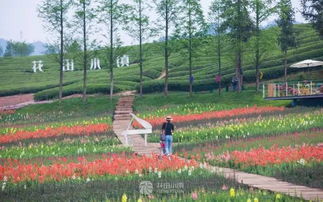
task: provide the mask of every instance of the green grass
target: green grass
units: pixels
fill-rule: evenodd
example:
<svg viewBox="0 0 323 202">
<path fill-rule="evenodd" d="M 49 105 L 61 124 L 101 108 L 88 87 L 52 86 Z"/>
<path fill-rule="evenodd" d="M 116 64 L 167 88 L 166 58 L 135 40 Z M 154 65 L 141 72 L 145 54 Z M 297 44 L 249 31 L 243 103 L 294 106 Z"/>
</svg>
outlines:
<svg viewBox="0 0 323 202">
<path fill-rule="evenodd" d="M 55 141 L 50 144 L 49 142 L 37 144 L 32 144 L 26 147 L 16 146 L 8 147 L 0 151 L 0 158 L 6 158 L 19 159 L 24 158 L 49 157 L 59 157 L 76 156 L 92 154 L 117 153 L 125 152 L 129 152 L 132 150 L 128 147 L 121 147 L 117 146 L 120 142 L 114 137 L 108 137 L 110 138 L 96 139 L 94 138 L 85 143 L 83 138 L 79 138 L 75 141 L 72 142 L 68 141 L 67 142 L 63 141 L 57 142 Z"/>
<path fill-rule="evenodd" d="M 111 117 L 114 111 L 117 100 L 117 97 L 113 97 L 112 101 L 108 96 L 99 95 L 101 96 L 87 97 L 87 102 L 83 103 L 82 98 L 74 98 L 62 100 L 61 102 L 57 101 L 51 103 L 32 105 L 17 110 L 15 114 L 8 115 L 4 115 L 0 121 L 0 123 L 13 123 L 17 124 L 22 123 L 29 123 L 58 122 L 75 120 L 80 119 L 90 119 L 94 117 L 105 116 Z"/>
<path fill-rule="evenodd" d="M 261 93 L 257 93 L 252 90 L 246 90 L 240 93 L 232 92 L 223 92 L 219 97 L 218 92 L 204 92 L 194 93 L 191 98 L 188 93 L 182 92 L 172 92 L 166 97 L 161 94 L 151 94 L 143 96 L 144 97 L 137 96 L 134 103 L 134 109 L 137 113 L 144 114 L 149 114 L 160 109 L 165 109 L 165 114 L 180 106 L 191 104 L 208 105 L 210 104 L 219 106 L 219 108 L 233 108 L 240 107 L 257 105 L 258 106 L 286 106 L 290 104 L 290 101 L 272 101 L 264 100 Z"/>
<path fill-rule="evenodd" d="M 57 101 L 47 104 L 33 105 L 29 106 L 17 111 L 17 112 L 22 113 L 36 114 L 43 113 L 61 112 L 68 113 L 72 113 L 88 115 L 96 114 L 109 113 L 113 113 L 114 107 L 116 103 L 117 99 L 115 96 L 111 102 L 110 98 L 107 96 L 96 96 L 94 97 L 88 97 L 86 102 L 83 102 L 82 98 L 73 98 L 60 101 L 62 102 Z"/>
</svg>

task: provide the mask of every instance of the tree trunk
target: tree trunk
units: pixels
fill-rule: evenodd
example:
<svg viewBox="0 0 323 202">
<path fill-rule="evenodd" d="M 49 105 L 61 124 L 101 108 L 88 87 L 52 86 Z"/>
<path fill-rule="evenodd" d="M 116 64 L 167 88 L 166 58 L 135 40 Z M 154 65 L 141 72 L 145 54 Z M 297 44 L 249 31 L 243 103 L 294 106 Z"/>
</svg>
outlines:
<svg viewBox="0 0 323 202">
<path fill-rule="evenodd" d="M 285 86 L 286 96 L 288 96 L 288 90 L 287 92 L 288 87 L 287 78 L 287 49 L 284 53 L 284 74 Z"/>
<path fill-rule="evenodd" d="M 143 83 L 143 57 L 142 40 L 142 10 L 141 1 L 143 0 L 139 0 L 139 37 L 140 51 L 139 56 L 140 54 L 140 66 L 139 64 L 140 68 L 140 96 L 142 96 L 143 92 L 142 93 Z"/>
<path fill-rule="evenodd" d="M 284 81 L 287 82 L 287 51 L 284 51 Z"/>
<path fill-rule="evenodd" d="M 256 69 L 256 92 L 260 91 L 259 90 L 260 77 L 259 66 L 259 56 L 260 58 L 259 53 L 259 48 L 258 39 L 256 43 L 257 44 L 256 47 L 257 45 L 256 54 L 256 65 L 255 63 Z"/>
<path fill-rule="evenodd" d="M 242 87 L 243 83 L 242 76 L 242 67 L 241 69 L 242 59 L 241 43 L 239 40 L 238 45 L 238 49 L 236 55 L 236 75 L 238 82 L 238 92 L 241 92 Z"/>
<path fill-rule="evenodd" d="M 260 80 L 259 75 L 260 77 L 259 70 L 260 53 L 259 41 L 260 39 L 260 21 L 259 5 L 259 1 L 257 1 L 256 4 L 256 58 L 254 59 L 256 59 L 255 63 L 256 61 L 255 67 L 256 65 L 256 92 L 260 91 L 259 90 L 259 84 Z"/>
<path fill-rule="evenodd" d="M 192 72 L 192 24 L 191 17 L 192 19 L 191 12 L 191 5 L 189 2 L 189 95 L 192 96 L 192 89 L 193 91 L 192 87 L 193 85 Z"/>
<path fill-rule="evenodd" d="M 110 61 L 109 59 L 110 67 L 110 98 L 112 101 L 113 91 L 113 87 L 114 83 L 113 78 L 113 0 L 110 0 Z"/>
<path fill-rule="evenodd" d="M 168 40 L 169 18 L 168 1 L 166 0 L 165 7 L 166 5 L 165 13 L 166 11 L 165 28 L 165 82 L 164 86 L 165 84 L 164 95 L 167 96 L 168 96 Z"/>
<path fill-rule="evenodd" d="M 60 0 L 60 33 L 60 73 L 59 90 L 59 98 L 60 102 L 62 98 L 63 84 L 63 72 L 64 54 L 64 46 L 63 48 L 64 42 L 64 37 L 63 32 L 64 34 L 63 25 L 63 0 Z"/>
<path fill-rule="evenodd" d="M 86 16 L 85 1 L 83 1 L 83 41 L 84 49 L 83 58 L 84 62 L 83 67 L 83 102 L 86 102 L 87 85 L 87 48 L 86 31 Z"/>
<path fill-rule="evenodd" d="M 237 40 L 238 44 L 237 53 L 237 61 L 236 74 L 238 81 L 238 92 L 241 92 L 242 84 L 243 86 L 242 73 L 242 66 L 241 68 L 242 60 L 242 41 L 242 33 L 241 26 L 238 26 L 238 35 Z M 237 6 L 238 12 L 238 18 L 240 21 L 241 24 L 242 23 L 244 22 L 241 22 L 242 19 L 241 14 L 241 0 L 238 0 L 238 8 Z"/>
<path fill-rule="evenodd" d="M 260 78 L 259 66 L 260 65 L 256 64 L 256 92 L 260 91 L 259 90 Z"/>
<path fill-rule="evenodd" d="M 217 50 L 218 54 L 218 75 L 219 75 L 221 79 L 219 80 L 219 85 L 218 94 L 221 95 L 221 80 L 222 80 L 221 75 L 221 39 L 220 26 L 219 28 L 220 21 L 218 17 L 217 34 L 218 34 L 217 37 L 218 37 L 217 44 L 218 42 L 217 46 L 218 52 Z"/>
</svg>

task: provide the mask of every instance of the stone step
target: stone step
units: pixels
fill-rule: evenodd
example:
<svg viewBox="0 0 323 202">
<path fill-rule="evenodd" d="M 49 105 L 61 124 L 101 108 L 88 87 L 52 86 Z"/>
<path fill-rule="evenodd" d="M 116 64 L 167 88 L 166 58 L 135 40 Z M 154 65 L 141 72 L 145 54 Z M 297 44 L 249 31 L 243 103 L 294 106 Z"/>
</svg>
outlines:
<svg viewBox="0 0 323 202">
<path fill-rule="evenodd" d="M 127 101 L 123 101 L 116 103 L 119 105 L 126 105 L 124 104 L 132 105 L 133 103 L 133 101 L 131 100 Z"/>
<path fill-rule="evenodd" d="M 134 99 L 134 96 L 132 96 L 128 95 L 130 96 L 124 96 L 120 98 L 122 99 Z"/>
<path fill-rule="evenodd" d="M 132 105 L 118 105 L 117 104 L 116 109 L 132 109 Z"/>
<path fill-rule="evenodd" d="M 118 118 L 114 118 L 114 120 L 127 120 L 131 121 L 126 117 L 116 117 Z"/>
<path fill-rule="evenodd" d="M 132 108 L 116 108 L 116 111 L 131 111 L 132 112 L 133 111 Z"/>
<path fill-rule="evenodd" d="M 121 120 L 119 119 L 125 120 L 129 120 L 130 122 L 130 116 L 126 115 L 115 115 L 114 118 L 116 120 Z"/>
<path fill-rule="evenodd" d="M 115 114 L 129 114 L 133 112 L 129 110 L 128 110 L 124 111 L 115 111 Z"/>
<path fill-rule="evenodd" d="M 130 118 L 128 117 L 114 117 L 114 120 L 129 120 L 130 122 Z"/>
<path fill-rule="evenodd" d="M 130 114 L 114 114 L 114 117 L 127 117 L 131 118 Z"/>
<path fill-rule="evenodd" d="M 128 108 L 122 107 L 116 107 L 115 111 L 131 111 L 132 113 L 133 109 L 130 107 L 126 107 Z"/>
<path fill-rule="evenodd" d="M 128 125 L 129 122 L 127 121 L 115 121 L 114 120 L 113 125 L 117 126 L 124 125 Z"/>
<path fill-rule="evenodd" d="M 133 100 L 122 100 L 118 102 L 118 104 L 122 104 L 126 103 L 131 104 L 133 103 Z"/>
</svg>

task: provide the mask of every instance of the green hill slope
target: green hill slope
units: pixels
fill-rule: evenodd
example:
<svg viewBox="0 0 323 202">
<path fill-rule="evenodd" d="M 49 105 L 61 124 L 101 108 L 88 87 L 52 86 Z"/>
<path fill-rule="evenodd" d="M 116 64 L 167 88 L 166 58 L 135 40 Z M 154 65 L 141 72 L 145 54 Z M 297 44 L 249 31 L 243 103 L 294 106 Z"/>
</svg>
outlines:
<svg viewBox="0 0 323 202">
<path fill-rule="evenodd" d="M 22 93 L 36 93 L 35 98 L 39 100 L 55 98 L 58 94 L 59 70 L 59 65 L 53 56 L 32 56 L 30 57 L 0 58 L 0 96 L 17 94 Z M 213 39 L 210 37 L 203 39 L 204 43 L 198 48 L 198 56 L 194 58 L 193 65 L 194 85 L 193 87 L 194 91 L 209 90 L 216 88 L 217 84 L 214 82 L 214 78 L 217 73 L 217 66 L 215 60 L 215 49 Z M 323 40 L 319 40 L 318 36 L 310 25 L 304 24 L 295 26 L 297 33 L 298 47 L 290 51 L 288 62 L 291 63 L 306 59 L 323 59 Z M 144 71 L 144 93 L 154 92 L 163 90 L 164 79 L 156 80 L 161 74 L 163 69 L 164 63 L 162 47 L 156 43 L 144 45 L 145 54 Z M 125 47 L 123 51 L 130 56 L 131 67 L 115 68 L 115 92 L 126 90 L 134 90 L 138 88 L 139 74 L 137 46 Z M 187 60 L 185 56 L 176 51 L 170 57 L 169 90 L 174 91 L 180 90 L 184 91 L 188 91 L 188 69 Z M 88 76 L 88 93 L 107 93 L 109 90 L 109 75 L 107 67 L 106 54 L 102 51 L 98 51 L 97 55 L 101 60 L 102 70 L 89 71 Z M 260 66 L 261 70 L 264 74 L 264 80 L 280 78 L 283 75 L 282 56 L 278 46 L 274 46 L 272 50 L 266 54 L 264 61 Z M 82 92 L 82 69 L 81 61 L 76 60 L 75 63 L 76 72 L 64 72 L 64 96 Z M 223 53 L 223 81 L 224 85 L 229 84 L 234 73 L 234 54 L 232 48 L 227 44 Z M 255 70 L 250 53 L 248 50 L 245 54 L 243 67 L 244 71 L 244 80 L 249 83 L 255 81 Z M 33 60 L 43 60 L 45 73 L 32 73 L 31 69 Z M 276 28 L 270 28 L 267 32 L 277 32 Z M 277 44 L 274 38 L 268 43 Z M 289 73 L 303 70 L 291 69 Z"/>
</svg>

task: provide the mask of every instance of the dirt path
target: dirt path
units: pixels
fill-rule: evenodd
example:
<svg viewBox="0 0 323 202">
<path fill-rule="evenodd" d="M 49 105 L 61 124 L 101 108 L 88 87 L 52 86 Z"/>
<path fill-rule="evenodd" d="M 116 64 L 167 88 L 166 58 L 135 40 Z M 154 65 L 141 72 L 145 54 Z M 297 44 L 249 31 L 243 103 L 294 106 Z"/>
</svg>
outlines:
<svg viewBox="0 0 323 202">
<path fill-rule="evenodd" d="M 10 96 L 0 97 L 0 110 L 14 109 L 18 109 L 29 105 L 38 104 L 51 103 L 58 100 L 35 101 L 34 102 L 34 97 L 33 99 L 34 94 L 20 94 L 22 95 L 18 95 Z M 63 99 L 67 99 L 74 98 L 82 97 L 82 94 L 74 94 L 69 96 L 63 97 Z M 87 95 L 87 97 L 96 96 L 99 94 L 93 94 L 91 95 Z"/>
<path fill-rule="evenodd" d="M 34 101 L 33 96 L 33 94 L 21 94 L 23 95 L 18 95 L 10 96 L 0 97 L 0 107 L 4 107 L 8 106 L 15 105 L 27 102 L 32 102 Z"/>
<path fill-rule="evenodd" d="M 162 70 L 161 75 L 156 79 L 159 80 L 163 79 L 166 75 L 165 71 L 163 71 Z"/>
</svg>

